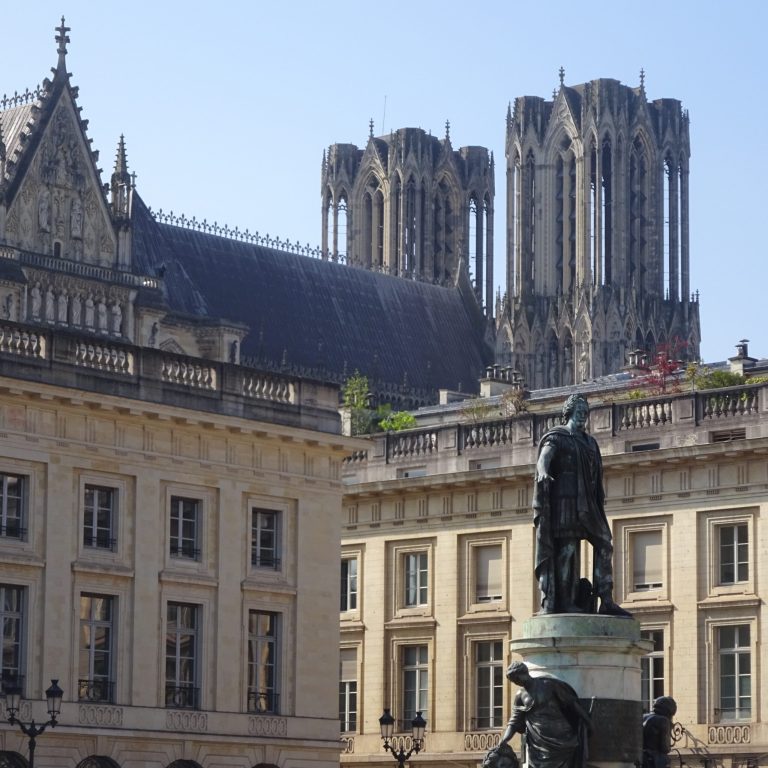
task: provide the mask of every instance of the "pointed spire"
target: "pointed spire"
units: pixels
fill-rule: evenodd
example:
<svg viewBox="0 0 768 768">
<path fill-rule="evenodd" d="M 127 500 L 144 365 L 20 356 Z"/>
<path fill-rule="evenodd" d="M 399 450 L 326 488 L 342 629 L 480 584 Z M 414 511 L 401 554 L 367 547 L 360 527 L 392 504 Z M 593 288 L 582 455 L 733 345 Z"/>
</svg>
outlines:
<svg viewBox="0 0 768 768">
<path fill-rule="evenodd" d="M 121 133 L 119 140 L 116 157 L 114 170 L 115 174 L 119 174 L 121 178 L 125 178 L 127 171 L 127 158 L 125 146 L 124 135 Z"/>
<path fill-rule="evenodd" d="M 374 136 L 374 121 L 372 117 L 371 116 L 369 123 L 369 138 L 373 138 Z"/>
<path fill-rule="evenodd" d="M 640 89 L 642 93 L 645 93 L 645 73 L 644 68 L 641 68 L 640 73 Z"/>
<path fill-rule="evenodd" d="M 134 185 L 134 179 L 128 171 L 127 156 L 124 137 L 121 133 L 117 149 L 114 169 L 111 179 L 112 210 L 116 218 L 128 218 L 130 213 L 131 196 Z"/>
<path fill-rule="evenodd" d="M 508 106 L 506 118 L 507 128 L 509 128 L 511 124 L 512 120 L 512 115 L 511 102 L 512 101 L 508 102 Z"/>
<path fill-rule="evenodd" d="M 445 126 L 445 139 L 446 141 L 450 141 L 450 121 L 446 119 Z"/>
<path fill-rule="evenodd" d="M 66 71 L 66 64 L 67 44 L 71 41 L 67 33 L 72 29 L 69 27 L 65 26 L 65 17 L 62 15 L 60 26 L 56 28 L 57 35 L 54 37 L 58 45 L 57 51 L 58 57 L 57 70 Z"/>
<path fill-rule="evenodd" d="M 564 85 L 565 71 L 563 66 L 561 66 L 558 71 L 559 77 L 560 87 L 562 88 Z"/>
</svg>

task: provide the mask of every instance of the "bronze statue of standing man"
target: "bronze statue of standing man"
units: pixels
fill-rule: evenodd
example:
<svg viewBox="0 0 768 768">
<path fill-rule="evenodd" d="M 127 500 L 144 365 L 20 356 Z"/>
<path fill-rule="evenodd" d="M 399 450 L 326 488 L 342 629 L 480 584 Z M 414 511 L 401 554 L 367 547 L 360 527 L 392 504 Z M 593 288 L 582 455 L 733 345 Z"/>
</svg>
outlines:
<svg viewBox="0 0 768 768">
<path fill-rule="evenodd" d="M 596 597 L 600 598 L 600 613 L 621 616 L 630 616 L 613 600 L 612 538 L 605 512 L 601 453 L 596 440 L 585 431 L 590 408 L 585 397 L 576 393 L 568 398 L 563 408 L 563 424 L 548 431 L 540 441 L 533 503 L 536 532 L 535 571 L 541 591 L 541 614 L 593 612 Z M 581 576 L 580 549 L 582 540 L 587 540 L 593 546 L 594 562 L 591 587 Z"/>
</svg>

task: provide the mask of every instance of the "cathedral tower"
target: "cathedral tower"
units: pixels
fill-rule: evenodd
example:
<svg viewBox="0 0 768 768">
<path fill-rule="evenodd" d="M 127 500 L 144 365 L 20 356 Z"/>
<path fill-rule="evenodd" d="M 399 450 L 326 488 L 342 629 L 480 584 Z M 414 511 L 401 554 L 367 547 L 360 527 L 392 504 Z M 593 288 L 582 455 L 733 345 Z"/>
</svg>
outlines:
<svg viewBox="0 0 768 768">
<path fill-rule="evenodd" d="M 472 146 L 453 151 L 447 122 L 445 138 L 439 139 L 418 128 L 405 128 L 381 137 L 374 137 L 372 124 L 365 149 L 349 144 L 332 144 L 324 155 L 322 170 L 322 248 L 327 257 L 354 265 L 408 278 L 443 284 L 457 284 L 462 270 L 467 272 L 479 304 L 489 312 L 493 309 L 493 226 L 494 176 L 493 156 L 484 147 Z"/>
<path fill-rule="evenodd" d="M 678 99 L 646 100 L 643 72 L 637 89 L 609 78 L 569 87 L 560 69 L 560 87 L 550 102 L 538 97 L 519 97 L 508 111 L 506 138 L 507 180 L 507 296 L 498 316 L 497 353 L 501 362 L 513 364 L 522 371 L 529 387 L 563 386 L 622 369 L 627 352 L 638 347 L 652 354 L 664 345 L 676 347 L 676 355 L 697 359 L 700 340 L 698 300 L 690 294 L 689 220 L 688 216 L 689 120 Z"/>
</svg>

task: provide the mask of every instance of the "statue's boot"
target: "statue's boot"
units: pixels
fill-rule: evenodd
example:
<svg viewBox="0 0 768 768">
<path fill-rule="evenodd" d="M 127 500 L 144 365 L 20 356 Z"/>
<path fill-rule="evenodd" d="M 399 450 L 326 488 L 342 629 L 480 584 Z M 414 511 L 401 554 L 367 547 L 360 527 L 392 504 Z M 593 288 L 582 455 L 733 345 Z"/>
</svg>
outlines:
<svg viewBox="0 0 768 768">
<path fill-rule="evenodd" d="M 614 601 L 610 595 L 601 596 L 601 604 L 598 613 L 604 615 L 632 618 L 632 614 L 623 608 Z"/>
</svg>

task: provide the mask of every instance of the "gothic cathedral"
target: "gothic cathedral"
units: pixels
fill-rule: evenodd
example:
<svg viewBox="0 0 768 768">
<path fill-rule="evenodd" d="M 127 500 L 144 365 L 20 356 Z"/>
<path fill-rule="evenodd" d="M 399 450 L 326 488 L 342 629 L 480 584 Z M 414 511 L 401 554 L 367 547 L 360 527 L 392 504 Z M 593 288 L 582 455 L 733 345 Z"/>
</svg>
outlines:
<svg viewBox="0 0 768 768">
<path fill-rule="evenodd" d="M 333 144 L 322 157 L 323 251 L 331 258 L 376 271 L 460 287 L 463 276 L 471 282 L 473 298 L 489 320 L 495 314 L 495 362 L 519 371 L 529 389 L 570 385 L 622 370 L 633 350 L 642 350 L 651 360 L 659 352 L 685 359 L 698 359 L 700 340 L 698 296 L 691 294 L 688 214 L 689 120 L 678 99 L 647 100 L 643 72 L 637 89 L 608 78 L 566 87 L 562 68 L 559 89 L 550 101 L 537 97 L 519 97 L 508 111 L 506 129 L 507 193 L 506 292 L 493 303 L 493 225 L 494 159 L 483 147 L 451 148 L 449 134 L 441 141 L 419 129 L 402 129 L 377 139 L 371 132 L 364 151 L 351 144 Z"/>
</svg>

